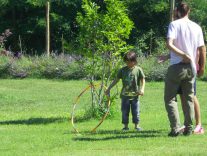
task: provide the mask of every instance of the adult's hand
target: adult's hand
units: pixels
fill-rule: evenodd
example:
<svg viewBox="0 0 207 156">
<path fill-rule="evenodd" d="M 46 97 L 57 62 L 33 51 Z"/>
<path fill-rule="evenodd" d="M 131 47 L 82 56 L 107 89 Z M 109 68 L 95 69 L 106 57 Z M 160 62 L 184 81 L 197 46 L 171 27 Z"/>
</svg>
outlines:
<svg viewBox="0 0 207 156">
<path fill-rule="evenodd" d="M 203 68 L 199 68 L 198 73 L 197 71 L 197 76 L 200 77 L 204 75 L 204 73 L 205 69 Z"/>
<path fill-rule="evenodd" d="M 183 61 L 181 62 L 186 63 L 190 63 L 191 61 L 191 59 L 189 55 L 185 54 L 182 55 Z"/>
<path fill-rule="evenodd" d="M 158 63 L 162 63 L 168 60 L 169 58 L 169 54 L 167 55 L 162 55 L 157 57 Z"/>
</svg>

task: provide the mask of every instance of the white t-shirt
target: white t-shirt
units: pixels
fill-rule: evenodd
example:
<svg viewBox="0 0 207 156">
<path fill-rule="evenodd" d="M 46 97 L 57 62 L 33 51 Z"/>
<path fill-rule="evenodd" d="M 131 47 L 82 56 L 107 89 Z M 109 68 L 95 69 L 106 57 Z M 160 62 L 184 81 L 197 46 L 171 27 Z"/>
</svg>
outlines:
<svg viewBox="0 0 207 156">
<path fill-rule="evenodd" d="M 174 41 L 173 43 L 176 47 L 184 52 L 190 56 L 192 60 L 191 64 L 193 68 L 194 73 L 196 73 L 196 62 L 197 48 L 203 46 L 204 44 L 204 42 L 202 30 L 200 26 L 194 22 L 188 19 L 179 19 L 170 23 L 169 27 L 168 28 L 168 32 L 167 37 L 173 39 Z M 170 61 L 171 65 L 180 63 L 182 60 L 182 58 L 172 51 L 170 51 Z"/>
</svg>

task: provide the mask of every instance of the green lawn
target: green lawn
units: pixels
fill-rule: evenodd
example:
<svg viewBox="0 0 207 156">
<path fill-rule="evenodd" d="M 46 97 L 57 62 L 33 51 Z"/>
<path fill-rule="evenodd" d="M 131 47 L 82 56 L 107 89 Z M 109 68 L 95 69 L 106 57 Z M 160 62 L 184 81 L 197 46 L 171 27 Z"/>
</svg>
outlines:
<svg viewBox="0 0 207 156">
<path fill-rule="evenodd" d="M 188 137 L 182 136 L 175 138 L 166 137 L 169 130 L 169 125 L 163 101 L 163 83 L 147 83 L 146 86 L 145 96 L 140 98 L 141 104 L 141 126 L 144 130 L 139 132 L 133 131 L 133 125 L 130 123 L 130 132 L 122 132 L 121 116 L 120 112 L 114 119 L 109 119 L 104 121 L 95 134 L 91 134 L 90 131 L 98 122 L 97 120 L 82 121 L 76 124 L 82 135 L 77 137 L 73 131 L 71 123 L 69 120 L 74 99 L 87 84 L 87 81 L 66 81 L 46 80 L 27 79 L 23 80 L 0 80 L 0 156 L 33 155 L 47 156 L 78 155 L 106 156 L 117 155 L 121 156 L 132 155 L 183 155 L 207 155 L 207 134 L 201 135 L 193 135 Z M 197 84 L 198 91 L 197 92 L 201 105 L 202 115 L 202 119 L 204 127 L 207 131 L 207 83 L 199 81 Z M 84 94 L 78 105 L 76 113 L 80 116 L 83 108 L 90 105 L 90 99 L 88 94 Z M 120 110 L 120 99 L 117 99 L 116 104 L 117 110 Z"/>
</svg>

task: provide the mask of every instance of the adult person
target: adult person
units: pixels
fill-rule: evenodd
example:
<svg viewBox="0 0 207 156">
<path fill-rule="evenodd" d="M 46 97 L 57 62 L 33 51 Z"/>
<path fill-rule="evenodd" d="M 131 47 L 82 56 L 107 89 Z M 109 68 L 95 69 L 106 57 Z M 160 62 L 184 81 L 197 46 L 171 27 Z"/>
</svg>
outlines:
<svg viewBox="0 0 207 156">
<path fill-rule="evenodd" d="M 200 61 L 198 75 L 199 76 L 203 75 L 204 71 L 206 56 L 206 49 L 204 43 L 203 35 L 201 27 L 197 24 L 188 18 L 190 11 L 188 4 L 183 2 L 178 4 L 177 9 L 177 16 L 180 18 L 172 22 L 171 22 L 168 28 L 167 41 L 167 46 L 170 51 L 170 65 L 168 69 L 165 82 L 165 86 L 164 99 L 167 112 L 170 123 L 171 130 L 168 135 L 173 137 L 177 136 L 181 133 L 180 128 L 180 121 L 177 103 L 176 99 L 176 95 L 179 88 L 180 87 L 182 91 L 182 97 L 183 95 L 182 101 L 183 105 L 184 121 L 185 128 L 183 134 L 185 135 L 189 135 L 192 133 L 192 129 L 194 114 L 194 93 L 193 84 L 195 80 L 196 72 L 196 62 L 197 50 L 199 51 L 200 57 Z"/>
<path fill-rule="evenodd" d="M 196 125 L 194 130 L 193 131 L 194 134 L 204 134 L 204 128 L 202 126 L 201 120 L 200 105 L 198 99 L 196 95 L 197 91 L 196 91 L 197 89 L 196 84 L 196 80 L 195 78 L 194 85 L 194 102 L 193 100 L 194 104 L 195 120 Z M 196 68 L 198 74 L 199 68 L 199 56 L 200 58 L 199 50 L 197 51 L 196 60 Z M 183 101 L 185 97 L 182 94 L 182 90 L 181 87 L 178 91 L 178 95 L 179 93 L 180 95 L 182 106 L 183 108 Z"/>
<path fill-rule="evenodd" d="M 194 104 L 195 120 L 196 125 L 194 130 L 193 131 L 194 134 L 204 134 L 204 128 L 202 127 L 201 116 L 200 109 L 200 105 L 198 99 L 196 95 L 197 92 L 196 89 L 197 91 L 196 80 L 195 78 L 194 87 L 194 101 L 193 99 Z M 169 54 L 167 55 L 162 55 L 158 57 L 158 63 L 161 63 L 166 61 L 171 58 L 170 57 L 170 55 Z M 180 96 L 181 102 L 182 105 L 184 103 L 182 102 L 184 97 L 182 96 L 182 92 L 181 88 L 179 88 L 177 94 L 181 95 Z M 199 54 L 198 52 L 197 58 L 198 58 L 196 62 L 197 64 L 197 70 L 198 72 L 199 63 L 198 65 L 199 61 Z"/>
</svg>

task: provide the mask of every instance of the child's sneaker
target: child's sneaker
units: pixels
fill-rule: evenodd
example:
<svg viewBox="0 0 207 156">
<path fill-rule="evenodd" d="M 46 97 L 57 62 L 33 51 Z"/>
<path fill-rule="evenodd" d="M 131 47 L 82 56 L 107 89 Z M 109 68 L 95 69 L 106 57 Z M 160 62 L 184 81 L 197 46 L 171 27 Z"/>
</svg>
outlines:
<svg viewBox="0 0 207 156">
<path fill-rule="evenodd" d="M 201 125 L 197 125 L 193 132 L 195 134 L 204 134 L 204 130 Z"/>
<path fill-rule="evenodd" d="M 140 127 L 136 127 L 135 130 L 138 131 L 142 131 L 142 128 Z"/>
<path fill-rule="evenodd" d="M 125 127 L 121 130 L 124 131 L 128 131 L 130 129 L 127 127 Z"/>
</svg>

